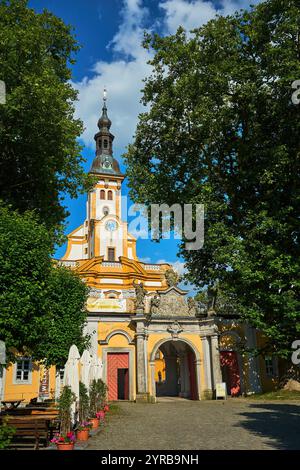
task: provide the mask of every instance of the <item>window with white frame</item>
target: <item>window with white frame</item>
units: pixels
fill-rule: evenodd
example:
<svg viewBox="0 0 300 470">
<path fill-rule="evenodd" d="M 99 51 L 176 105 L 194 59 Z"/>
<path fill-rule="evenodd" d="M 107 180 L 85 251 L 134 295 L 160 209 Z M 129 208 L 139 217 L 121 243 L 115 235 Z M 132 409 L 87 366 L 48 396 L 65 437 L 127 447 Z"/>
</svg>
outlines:
<svg viewBox="0 0 300 470">
<path fill-rule="evenodd" d="M 16 361 L 15 378 L 16 382 L 29 382 L 30 378 L 31 370 L 31 360 L 28 358 L 23 358 Z"/>
<path fill-rule="evenodd" d="M 272 357 L 273 356 L 265 356 L 265 364 L 266 374 L 269 376 L 274 376 L 275 374 L 274 361 Z"/>
</svg>

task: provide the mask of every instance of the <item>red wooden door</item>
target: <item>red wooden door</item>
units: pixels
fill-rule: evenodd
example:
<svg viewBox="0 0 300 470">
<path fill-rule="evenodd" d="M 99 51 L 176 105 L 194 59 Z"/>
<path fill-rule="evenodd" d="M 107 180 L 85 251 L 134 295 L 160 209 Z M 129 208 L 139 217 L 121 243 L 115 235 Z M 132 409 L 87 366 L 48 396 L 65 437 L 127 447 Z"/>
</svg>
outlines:
<svg viewBox="0 0 300 470">
<path fill-rule="evenodd" d="M 188 360 L 189 373 L 190 383 L 190 397 L 193 401 L 197 399 L 197 390 L 196 377 L 195 360 L 195 356 L 193 352 L 188 352 L 187 356 Z"/>
<path fill-rule="evenodd" d="M 231 396 L 238 396 L 241 392 L 241 388 L 239 367 L 238 362 L 237 353 L 233 351 L 222 351 L 220 354 L 220 360 L 222 371 L 223 379 L 226 383 L 228 392 Z"/>
<path fill-rule="evenodd" d="M 118 400 L 118 369 L 129 369 L 129 353 L 107 353 L 107 373 L 108 395 L 108 400 Z M 126 391 L 126 385 L 125 388 Z"/>
</svg>

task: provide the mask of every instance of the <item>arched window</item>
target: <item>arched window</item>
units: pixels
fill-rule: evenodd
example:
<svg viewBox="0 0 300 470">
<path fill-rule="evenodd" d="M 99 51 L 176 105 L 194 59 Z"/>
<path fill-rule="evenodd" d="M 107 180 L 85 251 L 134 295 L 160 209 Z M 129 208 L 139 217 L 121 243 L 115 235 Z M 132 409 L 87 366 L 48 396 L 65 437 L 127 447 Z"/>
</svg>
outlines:
<svg viewBox="0 0 300 470">
<path fill-rule="evenodd" d="M 101 200 L 105 200 L 105 190 L 100 190 L 100 198 Z"/>
<path fill-rule="evenodd" d="M 108 200 L 113 200 L 113 193 L 110 189 L 108 192 Z"/>
</svg>

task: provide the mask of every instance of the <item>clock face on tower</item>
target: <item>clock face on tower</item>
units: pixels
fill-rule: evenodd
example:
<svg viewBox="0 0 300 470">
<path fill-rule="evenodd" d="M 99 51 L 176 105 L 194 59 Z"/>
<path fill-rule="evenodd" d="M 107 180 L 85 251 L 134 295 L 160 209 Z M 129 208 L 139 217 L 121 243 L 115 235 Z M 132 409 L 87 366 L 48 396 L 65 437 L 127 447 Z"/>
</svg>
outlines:
<svg viewBox="0 0 300 470">
<path fill-rule="evenodd" d="M 110 220 L 106 222 L 105 227 L 106 230 L 111 232 L 116 230 L 117 228 L 117 222 L 113 221 L 114 220 Z"/>
</svg>

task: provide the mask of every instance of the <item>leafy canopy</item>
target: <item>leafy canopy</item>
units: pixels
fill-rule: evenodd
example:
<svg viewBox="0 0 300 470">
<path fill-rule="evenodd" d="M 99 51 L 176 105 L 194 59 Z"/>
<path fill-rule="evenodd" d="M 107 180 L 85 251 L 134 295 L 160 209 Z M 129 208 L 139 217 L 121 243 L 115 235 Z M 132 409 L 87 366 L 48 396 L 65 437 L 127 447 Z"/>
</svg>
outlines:
<svg viewBox="0 0 300 470">
<path fill-rule="evenodd" d="M 192 251 L 181 250 L 188 269 L 188 279 L 200 288 L 217 285 L 244 319 L 264 332 L 269 339 L 268 348 L 283 356 L 290 355 L 291 342 L 300 336 L 300 293 L 299 270 L 300 156 L 299 147 L 300 107 L 292 103 L 292 83 L 300 78 L 300 13 L 298 0 L 268 0 L 247 12 L 240 12 L 228 17 L 219 17 L 196 30 L 188 37 L 181 27 L 174 36 L 146 36 L 144 46 L 153 50 L 152 73 L 145 81 L 143 100 L 150 110 L 140 115 L 134 142 L 129 148 L 125 158 L 128 168 L 127 174 L 133 200 L 144 203 L 203 203 L 205 207 L 205 240 L 203 249 Z"/>
<path fill-rule="evenodd" d="M 41 14 L 27 7 L 27 0 L 0 0 L 0 79 L 6 83 L 6 105 L 0 105 L 0 194 L 2 199 L 21 212 L 35 209 L 41 220 L 50 228 L 58 229 L 58 224 L 64 221 L 67 213 L 63 203 L 63 193 L 75 197 L 85 186 L 87 181 L 81 165 L 83 159 L 80 153 L 81 148 L 77 141 L 83 129 L 81 121 L 74 119 L 74 102 L 77 97 L 77 93 L 70 84 L 71 75 L 69 64 L 74 63 L 74 54 L 79 47 L 72 33 L 72 29 L 61 20 L 45 9 Z"/>
<path fill-rule="evenodd" d="M 4 340 L 12 358 L 17 351 L 38 360 L 44 361 L 46 365 L 56 364 L 62 367 L 67 359 L 70 346 L 75 343 L 81 351 L 88 345 L 89 337 L 83 335 L 83 330 L 86 320 L 85 304 L 87 295 L 87 288 L 76 274 L 65 268 L 54 265 L 51 259 L 52 249 L 52 238 L 45 226 L 41 224 L 37 216 L 28 211 L 21 215 L 1 204 L 0 211 L 0 338 Z"/>
</svg>

